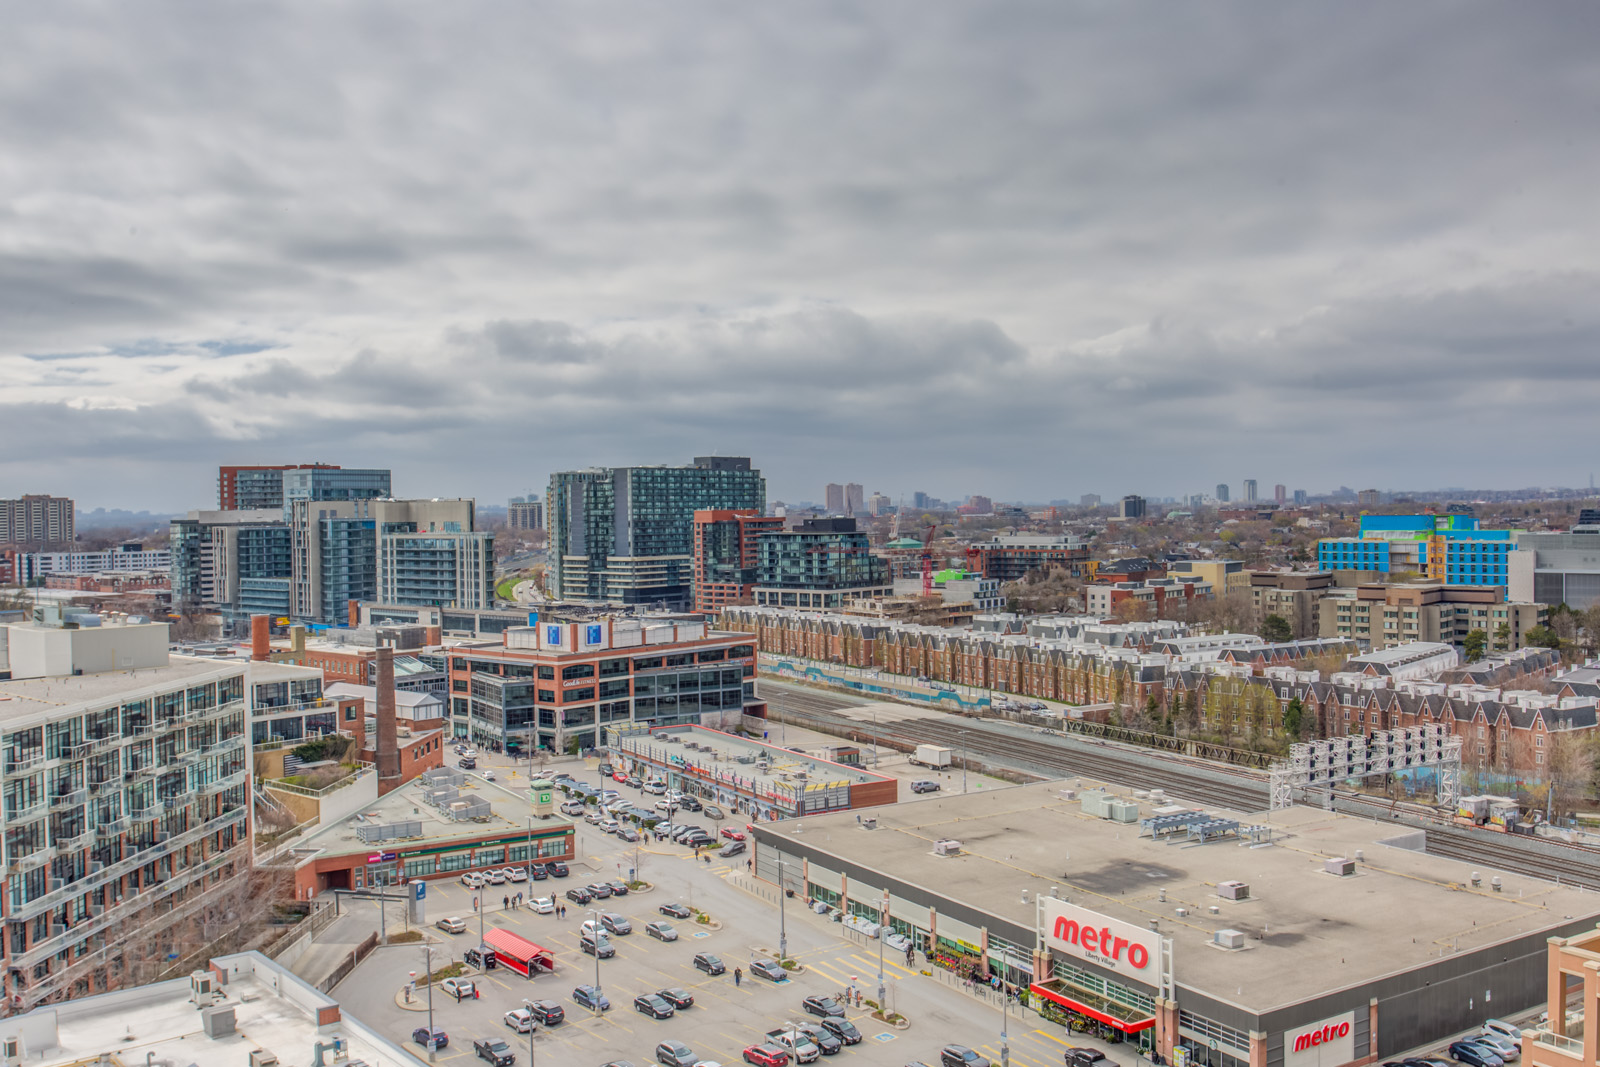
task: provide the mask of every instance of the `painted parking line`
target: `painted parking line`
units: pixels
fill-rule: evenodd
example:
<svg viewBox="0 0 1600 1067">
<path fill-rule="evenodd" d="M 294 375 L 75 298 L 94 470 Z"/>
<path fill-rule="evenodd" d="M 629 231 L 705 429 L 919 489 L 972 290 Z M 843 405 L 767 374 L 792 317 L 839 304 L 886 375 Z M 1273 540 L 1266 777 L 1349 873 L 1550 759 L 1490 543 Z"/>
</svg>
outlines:
<svg viewBox="0 0 1600 1067">
<path fill-rule="evenodd" d="M 910 976 L 917 973 L 886 958 L 883 962 L 886 971 L 897 972 L 901 975 Z M 853 955 L 848 958 L 859 963 L 862 968 L 870 969 L 875 975 L 879 961 L 858 955 Z"/>
<path fill-rule="evenodd" d="M 1070 1046 L 1070 1042 L 1056 1035 L 1041 1029 L 1036 1029 L 1031 1032 L 1063 1046 Z"/>
</svg>

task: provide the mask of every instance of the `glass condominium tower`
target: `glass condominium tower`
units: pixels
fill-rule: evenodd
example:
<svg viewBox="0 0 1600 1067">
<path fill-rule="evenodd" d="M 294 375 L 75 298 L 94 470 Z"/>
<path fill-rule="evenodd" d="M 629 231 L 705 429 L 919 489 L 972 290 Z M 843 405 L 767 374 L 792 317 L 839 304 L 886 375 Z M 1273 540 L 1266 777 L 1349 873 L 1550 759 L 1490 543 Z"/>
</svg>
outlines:
<svg viewBox="0 0 1600 1067">
<path fill-rule="evenodd" d="M 553 598 L 565 601 L 687 608 L 693 599 L 694 512 L 698 509 L 766 509 L 766 481 L 746 457 L 699 457 L 689 466 L 645 466 L 592 469 L 551 474 L 546 504 Z"/>
</svg>

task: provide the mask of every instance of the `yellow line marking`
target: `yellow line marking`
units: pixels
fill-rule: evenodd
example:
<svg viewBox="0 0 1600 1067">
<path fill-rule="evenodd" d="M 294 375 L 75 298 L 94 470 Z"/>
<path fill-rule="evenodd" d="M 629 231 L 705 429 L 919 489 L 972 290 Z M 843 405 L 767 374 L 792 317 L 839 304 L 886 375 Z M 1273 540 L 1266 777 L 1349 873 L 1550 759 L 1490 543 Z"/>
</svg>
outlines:
<svg viewBox="0 0 1600 1067">
<path fill-rule="evenodd" d="M 1058 1036 L 1050 1033 L 1041 1029 L 1037 1029 L 1030 1032 L 1037 1034 L 1062 1046 L 1071 1046 L 1069 1042 Z"/>
</svg>

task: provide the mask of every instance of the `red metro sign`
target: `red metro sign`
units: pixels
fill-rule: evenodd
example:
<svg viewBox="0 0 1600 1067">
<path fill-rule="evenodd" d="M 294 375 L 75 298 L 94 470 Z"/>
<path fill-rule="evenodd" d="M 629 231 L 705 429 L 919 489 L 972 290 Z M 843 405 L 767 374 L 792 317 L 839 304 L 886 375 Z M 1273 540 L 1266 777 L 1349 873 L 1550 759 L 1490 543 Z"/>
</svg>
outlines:
<svg viewBox="0 0 1600 1067">
<path fill-rule="evenodd" d="M 1349 1020 L 1338 1023 L 1331 1023 L 1314 1030 L 1295 1035 L 1293 1039 L 1293 1051 L 1301 1052 L 1326 1043 L 1331 1043 L 1339 1038 L 1346 1037 L 1351 1033 L 1352 1025 Z"/>
<path fill-rule="evenodd" d="M 1283 1035 L 1283 1067 L 1337 1067 L 1352 1062 L 1356 1057 L 1353 1031 L 1355 1016 L 1352 1011 L 1341 1015 L 1321 1020 L 1300 1028 L 1285 1031 Z"/>
<path fill-rule="evenodd" d="M 1158 933 L 1051 898 L 1044 898 L 1041 902 L 1046 944 L 1055 950 L 1153 986 L 1159 986 L 1159 967 L 1160 939 Z"/>
</svg>

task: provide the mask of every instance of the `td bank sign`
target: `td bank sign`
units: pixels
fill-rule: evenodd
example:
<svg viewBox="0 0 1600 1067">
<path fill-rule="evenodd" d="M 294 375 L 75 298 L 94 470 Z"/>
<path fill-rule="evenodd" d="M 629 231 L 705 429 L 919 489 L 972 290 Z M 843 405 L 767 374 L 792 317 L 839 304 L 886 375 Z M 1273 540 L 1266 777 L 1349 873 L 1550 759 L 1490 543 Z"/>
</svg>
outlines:
<svg viewBox="0 0 1600 1067">
<path fill-rule="evenodd" d="M 1159 987 L 1161 939 L 1158 933 L 1046 896 L 1040 903 L 1045 943 L 1054 951 L 1092 964 L 1148 986 Z"/>
</svg>

